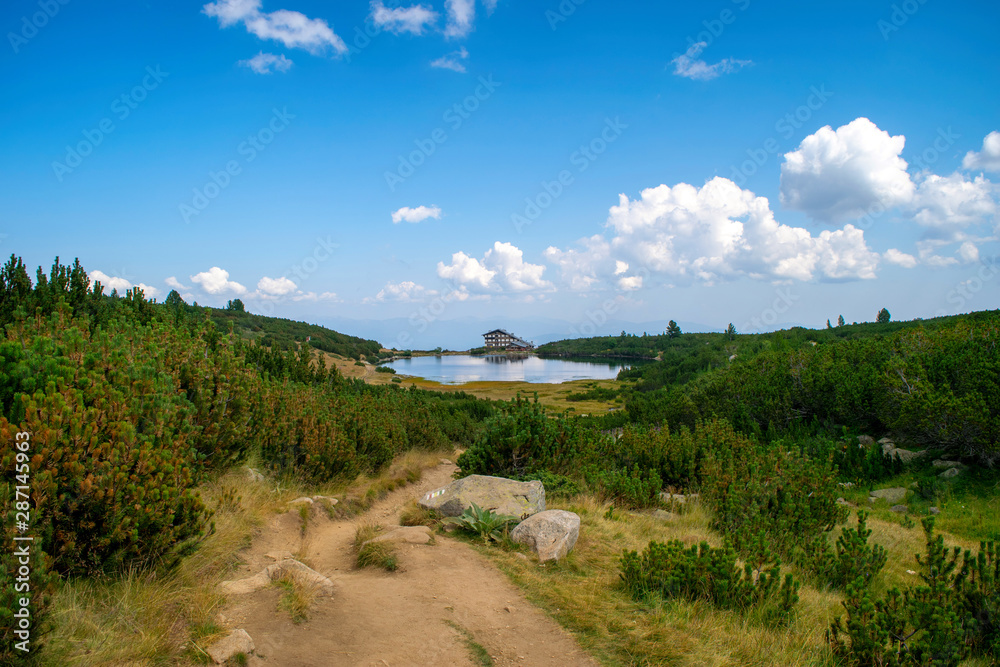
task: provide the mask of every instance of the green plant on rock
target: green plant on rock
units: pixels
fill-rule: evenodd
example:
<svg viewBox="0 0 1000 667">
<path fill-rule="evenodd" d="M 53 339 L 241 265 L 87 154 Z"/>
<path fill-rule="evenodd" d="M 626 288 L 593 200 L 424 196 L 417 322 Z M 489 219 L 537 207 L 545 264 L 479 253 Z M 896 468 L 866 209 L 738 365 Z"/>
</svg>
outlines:
<svg viewBox="0 0 1000 667">
<path fill-rule="evenodd" d="M 460 516 L 445 518 L 442 524 L 449 525 L 454 525 L 465 531 L 479 535 L 485 542 L 494 541 L 500 542 L 503 538 L 505 531 L 510 525 L 518 522 L 518 518 L 508 515 L 499 515 L 488 509 L 484 510 L 474 503 L 471 503 L 470 507 L 466 508 Z"/>
</svg>

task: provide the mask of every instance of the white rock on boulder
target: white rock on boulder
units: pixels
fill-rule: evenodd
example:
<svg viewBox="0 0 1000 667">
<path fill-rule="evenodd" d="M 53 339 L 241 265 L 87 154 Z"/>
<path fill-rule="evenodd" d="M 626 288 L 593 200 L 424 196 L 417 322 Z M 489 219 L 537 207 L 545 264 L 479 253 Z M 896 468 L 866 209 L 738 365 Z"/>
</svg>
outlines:
<svg viewBox="0 0 1000 667">
<path fill-rule="evenodd" d="M 545 510 L 545 490 L 540 481 L 520 482 L 504 478 L 478 475 L 471 475 L 454 482 L 448 486 L 425 494 L 417 503 L 422 507 L 435 510 L 446 516 L 459 516 L 474 503 L 482 509 L 519 518 L 532 515 Z"/>
<path fill-rule="evenodd" d="M 248 655 L 256 649 L 253 641 L 249 634 L 243 629 L 237 629 L 207 649 L 209 655 L 216 664 L 223 664 L 239 653 Z"/>
<path fill-rule="evenodd" d="M 550 510 L 537 513 L 520 523 L 511 533 L 511 540 L 531 547 L 538 556 L 540 562 L 556 561 L 564 557 L 571 551 L 579 536 L 580 518 L 574 513 L 561 510 Z"/>
</svg>

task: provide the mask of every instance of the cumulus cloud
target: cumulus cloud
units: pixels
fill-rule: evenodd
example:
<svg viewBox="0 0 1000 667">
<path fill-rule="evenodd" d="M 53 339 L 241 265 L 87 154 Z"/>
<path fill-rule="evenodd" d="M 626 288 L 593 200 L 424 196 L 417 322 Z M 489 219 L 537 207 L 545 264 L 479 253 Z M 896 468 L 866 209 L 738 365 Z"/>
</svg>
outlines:
<svg viewBox="0 0 1000 667">
<path fill-rule="evenodd" d="M 954 239 L 958 231 L 971 225 L 980 224 L 997 213 L 997 204 L 994 198 L 996 186 L 981 175 L 969 181 L 961 173 L 955 173 L 950 176 L 944 177 L 932 174 L 926 175 L 918 186 L 913 204 L 915 212 L 913 219 L 918 223 L 930 229 L 937 236 Z"/>
<path fill-rule="evenodd" d="M 429 218 L 440 219 L 443 210 L 436 206 L 427 207 L 422 205 L 414 208 L 403 207 L 392 213 L 392 221 L 395 225 L 401 222 L 418 223 Z"/>
<path fill-rule="evenodd" d="M 269 53 L 264 53 L 261 51 L 255 56 L 247 60 L 238 61 L 238 64 L 242 66 L 247 67 L 258 74 L 270 74 L 274 72 L 285 72 L 289 70 L 294 62 L 283 55 L 277 55 Z"/>
<path fill-rule="evenodd" d="M 416 5 L 408 7 L 388 8 L 379 0 L 372 0 L 371 5 L 371 18 L 375 26 L 382 28 L 394 34 L 399 34 L 407 32 L 416 35 L 421 35 L 426 27 L 435 23 L 439 15 L 429 7 L 422 5 Z"/>
<path fill-rule="evenodd" d="M 475 0 L 446 0 L 445 5 L 448 19 L 445 34 L 448 37 L 458 38 L 467 36 L 472 29 L 475 16 Z"/>
<path fill-rule="evenodd" d="M 185 286 L 173 276 L 169 276 L 171 277 L 166 278 L 165 283 L 170 287 L 176 290 L 181 291 L 186 291 L 190 289 L 189 287 Z"/>
<path fill-rule="evenodd" d="M 521 292 L 552 289 L 552 284 L 542 278 L 546 266 L 532 264 L 524 261 L 523 252 L 511 243 L 497 241 L 479 260 L 460 251 L 453 254 L 451 264 L 438 263 L 437 272 L 440 277 L 452 282 L 458 290 L 482 293 L 493 292 Z"/>
<path fill-rule="evenodd" d="M 378 293 L 374 298 L 368 298 L 364 299 L 365 303 L 392 301 L 397 302 L 409 302 L 422 301 L 429 297 L 437 296 L 438 292 L 434 290 L 430 290 L 412 281 L 403 281 L 398 283 L 389 282 Z"/>
<path fill-rule="evenodd" d="M 877 206 L 887 209 L 909 203 L 913 197 L 915 186 L 907 171 L 907 163 L 900 156 L 905 144 L 905 136 L 891 136 L 863 116 L 835 130 L 827 125 L 804 139 L 796 150 L 786 154 L 781 169 L 780 199 L 789 208 L 802 211 L 814 218 L 826 222 L 837 222 L 860 217 Z"/>
<path fill-rule="evenodd" d="M 891 248 L 883 254 L 884 259 L 889 262 L 905 268 L 914 268 L 917 264 L 917 260 L 914 256 L 902 252 L 895 248 Z"/>
<path fill-rule="evenodd" d="M 141 283 L 134 284 L 124 278 L 110 276 L 99 270 L 95 270 L 89 273 L 90 283 L 100 282 L 103 287 L 106 294 L 110 294 L 111 290 L 117 290 L 118 293 L 123 294 L 135 287 L 139 287 L 147 299 L 159 297 L 161 293 L 160 289 Z"/>
<path fill-rule="evenodd" d="M 655 276 L 668 283 L 715 282 L 743 277 L 774 281 L 799 280 L 845 280 L 873 278 L 881 256 L 867 248 L 863 231 L 850 225 L 813 236 L 808 230 L 777 223 L 767 199 L 741 188 L 728 179 L 717 177 L 700 188 L 682 182 L 672 187 L 662 185 L 642 191 L 639 199 L 633 200 L 622 194 L 618 205 L 610 209 L 607 226 L 611 231 L 610 241 L 599 235 L 583 240 L 580 249 L 561 250 L 553 247 L 545 251 L 545 259 L 561 268 L 562 279 L 573 289 L 585 289 L 604 281 L 626 291 L 647 286 Z"/>
<path fill-rule="evenodd" d="M 691 45 L 685 53 L 675 57 L 671 62 L 674 66 L 674 74 L 690 79 L 707 81 L 718 77 L 723 74 L 731 73 L 737 71 L 743 67 L 753 63 L 748 60 L 742 60 L 727 58 L 711 65 L 698 57 L 707 46 L 707 42 L 699 42 Z"/>
<path fill-rule="evenodd" d="M 1000 172 L 1000 132 L 994 131 L 988 134 L 984 139 L 981 152 L 969 151 L 964 158 L 962 165 L 964 169 L 973 170 L 982 170 L 994 172 Z"/>
<path fill-rule="evenodd" d="M 244 286 L 237 282 L 229 280 L 229 272 L 224 270 L 219 267 L 213 267 L 206 271 L 190 276 L 190 280 L 199 285 L 207 294 L 217 295 L 230 292 L 240 295 L 245 294 L 247 291 Z"/>
<path fill-rule="evenodd" d="M 466 68 L 462 61 L 467 60 L 469 56 L 468 51 L 463 47 L 458 50 L 435 60 L 430 63 L 431 67 L 437 68 L 448 69 L 460 73 L 466 73 Z"/>
<path fill-rule="evenodd" d="M 217 18 L 221 27 L 225 28 L 242 22 L 248 32 L 263 40 L 275 40 L 283 43 L 286 48 L 301 48 L 316 54 L 331 48 L 336 54 L 345 54 L 348 49 L 342 38 L 335 34 L 326 21 L 319 19 L 312 19 L 299 12 L 286 10 L 279 10 L 267 13 L 261 11 L 262 5 L 261 0 L 219 0 L 204 5 L 203 11 L 206 15 Z"/>
<path fill-rule="evenodd" d="M 294 292 L 297 290 L 297 284 L 288 278 L 283 276 L 276 279 L 264 276 L 258 281 L 257 288 L 261 293 L 270 296 L 285 296 Z"/>
</svg>

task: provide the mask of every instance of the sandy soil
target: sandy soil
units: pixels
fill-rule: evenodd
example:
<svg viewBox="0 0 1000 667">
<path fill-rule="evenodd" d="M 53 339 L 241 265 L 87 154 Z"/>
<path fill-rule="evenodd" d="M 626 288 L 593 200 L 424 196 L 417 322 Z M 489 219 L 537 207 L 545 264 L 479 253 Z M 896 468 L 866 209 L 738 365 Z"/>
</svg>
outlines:
<svg viewBox="0 0 1000 667">
<path fill-rule="evenodd" d="M 280 590 L 272 586 L 250 595 L 231 597 L 221 616 L 228 627 L 245 629 L 255 641 L 257 654 L 248 664 L 286 667 L 442 665 L 451 666 L 476 665 L 463 637 L 448 622 L 464 627 L 491 655 L 496 665 L 566 666 L 571 665 L 597 665 L 557 623 L 529 603 L 520 591 L 487 561 L 465 543 L 442 535 L 432 545 L 399 545 L 399 572 L 355 569 L 353 543 L 356 521 L 333 521 L 316 508 L 303 539 L 297 512 L 277 515 L 244 556 L 245 564 L 233 579 L 255 574 L 272 562 L 265 554 L 280 550 L 301 554 L 305 563 L 335 581 L 335 596 L 315 599 L 307 621 L 295 625 L 287 612 L 278 610 Z M 373 520 L 387 527 L 398 525 L 399 511 L 410 500 L 449 483 L 456 466 L 443 464 L 426 472 L 422 481 L 391 494 L 358 520 Z"/>
</svg>

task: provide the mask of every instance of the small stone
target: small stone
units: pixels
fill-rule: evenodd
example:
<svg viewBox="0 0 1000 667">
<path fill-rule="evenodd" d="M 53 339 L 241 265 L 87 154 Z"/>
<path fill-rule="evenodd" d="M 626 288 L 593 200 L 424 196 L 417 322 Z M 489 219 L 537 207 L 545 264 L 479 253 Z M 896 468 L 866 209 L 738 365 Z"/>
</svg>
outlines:
<svg viewBox="0 0 1000 667">
<path fill-rule="evenodd" d="M 928 513 L 932 515 L 936 515 L 940 514 L 940 509 L 934 506 L 930 507 L 929 506 Z"/>
<path fill-rule="evenodd" d="M 861 445 L 869 446 L 874 444 L 874 439 L 870 436 L 866 435 L 858 436 L 858 440 Z"/>
<path fill-rule="evenodd" d="M 265 554 L 265 557 L 275 561 L 281 561 L 289 559 L 294 559 L 294 555 L 288 551 L 273 551 Z"/>
<path fill-rule="evenodd" d="M 442 458 L 439 462 L 439 465 L 454 465 L 452 461 L 446 458 Z"/>
<path fill-rule="evenodd" d="M 890 508 L 890 511 L 898 513 L 907 513 L 909 508 L 905 505 L 895 505 Z"/>
<path fill-rule="evenodd" d="M 312 505 L 315 501 L 309 497 L 301 497 L 288 502 L 288 505 L 303 505 L 301 504 Z"/>
<path fill-rule="evenodd" d="M 893 440 L 887 437 L 884 437 L 879 440 L 878 439 L 878 444 L 882 445 L 889 444 L 891 445 L 894 444 Z"/>
<path fill-rule="evenodd" d="M 961 474 L 960 469 L 956 468 L 950 468 L 939 475 L 939 477 L 946 479 L 950 479 L 955 477 Z"/>
<path fill-rule="evenodd" d="M 661 521 L 670 522 L 675 520 L 677 516 L 676 514 L 663 510 L 657 509 L 652 513 L 652 517 Z"/>
<path fill-rule="evenodd" d="M 941 459 L 937 459 L 932 462 L 932 466 L 938 468 L 961 468 L 965 466 L 960 462 Z"/>
<path fill-rule="evenodd" d="M 923 456 L 927 452 L 923 451 L 918 451 L 916 452 L 899 448 L 893 449 L 889 452 L 889 456 L 898 458 L 902 463 L 908 463 L 915 459 Z"/>
<path fill-rule="evenodd" d="M 249 654 L 255 650 L 254 642 L 248 633 L 242 629 L 238 629 L 233 631 L 223 639 L 217 642 L 206 650 L 209 655 L 216 664 L 224 664 L 231 658 L 240 653 Z"/>
</svg>

